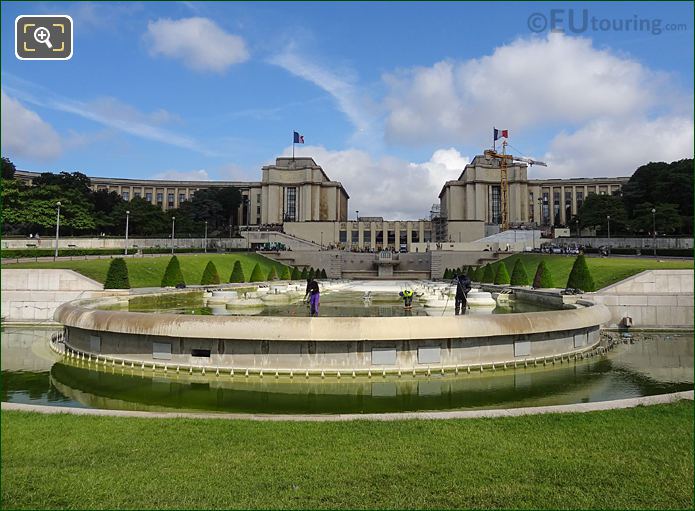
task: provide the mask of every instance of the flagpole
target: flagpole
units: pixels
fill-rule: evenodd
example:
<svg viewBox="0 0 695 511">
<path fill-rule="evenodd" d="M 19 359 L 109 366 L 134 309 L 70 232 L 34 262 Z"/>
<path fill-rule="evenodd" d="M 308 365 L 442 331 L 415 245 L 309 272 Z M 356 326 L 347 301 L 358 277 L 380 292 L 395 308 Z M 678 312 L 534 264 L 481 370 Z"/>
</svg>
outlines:
<svg viewBox="0 0 695 511">
<path fill-rule="evenodd" d="M 496 142 L 495 133 L 495 129 L 493 126 L 493 151 L 496 152 Z"/>
<path fill-rule="evenodd" d="M 293 138 L 292 155 L 292 159 L 294 163 L 295 157 L 295 142 L 294 131 L 293 134 Z"/>
</svg>

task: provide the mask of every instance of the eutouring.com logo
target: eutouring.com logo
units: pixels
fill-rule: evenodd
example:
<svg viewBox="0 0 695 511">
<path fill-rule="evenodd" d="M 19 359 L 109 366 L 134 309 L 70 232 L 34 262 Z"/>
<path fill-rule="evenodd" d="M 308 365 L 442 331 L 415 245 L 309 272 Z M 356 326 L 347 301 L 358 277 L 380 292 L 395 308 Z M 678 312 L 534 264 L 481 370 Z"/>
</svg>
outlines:
<svg viewBox="0 0 695 511">
<path fill-rule="evenodd" d="M 658 35 L 664 32 L 687 31 L 688 27 L 686 23 L 665 23 L 659 18 L 644 18 L 637 16 L 618 18 L 602 18 L 592 15 L 588 9 L 552 9 L 547 13 L 534 12 L 527 18 L 527 25 L 530 31 L 537 33 L 547 31 L 580 34 L 588 32 L 643 32 Z"/>
</svg>

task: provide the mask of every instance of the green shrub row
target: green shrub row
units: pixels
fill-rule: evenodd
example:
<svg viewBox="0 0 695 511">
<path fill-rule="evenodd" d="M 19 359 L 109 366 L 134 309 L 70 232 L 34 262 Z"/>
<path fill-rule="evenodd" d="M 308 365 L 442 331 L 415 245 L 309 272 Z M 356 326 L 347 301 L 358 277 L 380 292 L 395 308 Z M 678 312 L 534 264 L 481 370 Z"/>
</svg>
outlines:
<svg viewBox="0 0 695 511">
<path fill-rule="evenodd" d="M 5 249 L 0 252 L 0 257 L 5 258 L 19 258 L 50 257 L 55 254 L 55 249 Z M 75 257 L 97 255 L 107 256 L 112 255 L 123 255 L 124 249 L 59 249 L 58 254 L 61 257 L 67 257 L 71 256 Z M 139 250 L 145 254 L 162 254 L 171 253 L 171 248 L 145 248 Z M 174 253 L 192 253 L 201 252 L 201 249 L 191 248 L 175 248 Z M 130 247 L 129 254 L 134 254 L 138 249 Z"/>
<path fill-rule="evenodd" d="M 529 278 L 521 259 L 516 259 L 511 278 L 506 265 L 502 260 L 494 265 L 488 263 L 483 267 L 473 271 L 474 281 L 499 285 L 506 285 L 525 286 L 531 284 L 533 288 L 554 288 L 553 278 L 549 269 L 543 260 L 538 265 L 533 280 L 529 283 Z M 587 292 L 595 291 L 596 287 L 584 255 L 579 255 L 575 260 L 565 288 L 576 289 Z"/>
</svg>

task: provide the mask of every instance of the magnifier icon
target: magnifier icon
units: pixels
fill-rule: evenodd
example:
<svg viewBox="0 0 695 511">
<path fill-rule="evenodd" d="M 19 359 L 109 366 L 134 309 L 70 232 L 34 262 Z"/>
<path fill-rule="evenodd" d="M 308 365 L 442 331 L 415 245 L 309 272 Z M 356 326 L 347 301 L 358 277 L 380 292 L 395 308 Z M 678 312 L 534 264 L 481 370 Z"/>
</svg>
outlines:
<svg viewBox="0 0 695 511">
<path fill-rule="evenodd" d="M 41 44 L 45 44 L 50 50 L 52 47 L 50 40 L 50 34 L 49 30 L 44 27 L 38 27 L 34 32 L 34 38 L 37 42 Z"/>
</svg>

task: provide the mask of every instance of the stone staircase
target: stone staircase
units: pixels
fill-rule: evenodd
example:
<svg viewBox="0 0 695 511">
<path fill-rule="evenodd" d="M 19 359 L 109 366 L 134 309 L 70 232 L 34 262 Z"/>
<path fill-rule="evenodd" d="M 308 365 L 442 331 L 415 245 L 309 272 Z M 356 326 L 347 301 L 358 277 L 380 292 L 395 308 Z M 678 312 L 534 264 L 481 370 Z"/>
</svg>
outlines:
<svg viewBox="0 0 695 511">
<path fill-rule="evenodd" d="M 247 231 L 241 230 L 241 236 L 248 239 L 250 243 L 254 244 L 273 243 L 273 242 L 282 243 L 293 251 L 317 251 L 321 249 L 320 245 L 311 241 L 299 238 L 292 235 L 277 231 L 259 231 L 251 230 Z"/>
<path fill-rule="evenodd" d="M 430 251 L 430 271 L 431 279 L 439 279 L 443 277 L 445 269 L 442 263 L 442 255 L 436 251 Z"/>
</svg>

